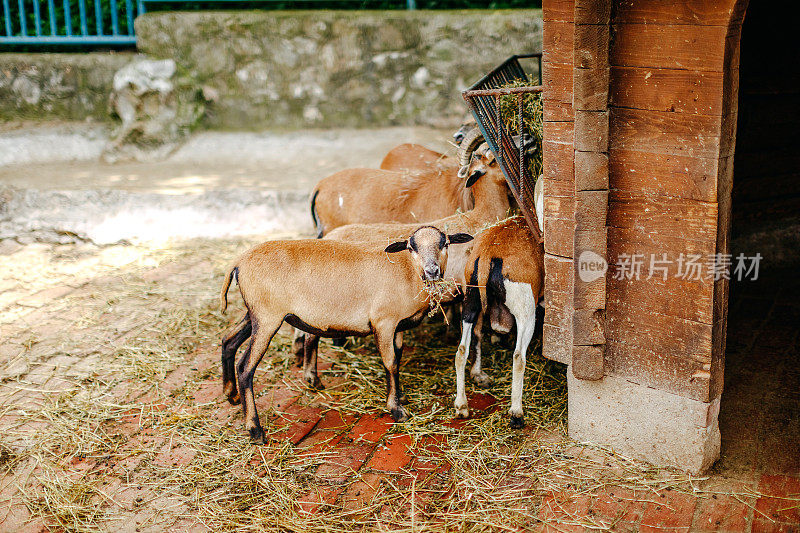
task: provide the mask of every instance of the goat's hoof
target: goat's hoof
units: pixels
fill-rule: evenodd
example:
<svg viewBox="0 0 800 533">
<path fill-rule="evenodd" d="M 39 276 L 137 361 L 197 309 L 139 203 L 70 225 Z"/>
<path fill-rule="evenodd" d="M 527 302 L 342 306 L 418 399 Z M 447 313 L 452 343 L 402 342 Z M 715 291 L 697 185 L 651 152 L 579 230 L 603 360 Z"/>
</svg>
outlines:
<svg viewBox="0 0 800 533">
<path fill-rule="evenodd" d="M 311 389 L 320 391 L 325 389 L 324 385 L 317 375 L 312 378 L 306 378 L 306 382 Z"/>
<path fill-rule="evenodd" d="M 514 416 L 512 415 L 510 419 L 509 426 L 512 429 L 521 429 L 525 427 L 524 418 L 521 416 Z"/>
<path fill-rule="evenodd" d="M 486 387 L 490 386 L 492 382 L 492 378 L 487 374 L 482 371 L 479 373 L 471 374 L 472 380 L 478 385 L 482 387 Z"/>
<path fill-rule="evenodd" d="M 232 394 L 227 396 L 227 398 L 228 402 L 232 405 L 237 405 L 241 404 L 241 397 L 237 392 L 236 394 Z"/>
<path fill-rule="evenodd" d="M 407 421 L 410 417 L 407 411 L 401 406 L 390 410 L 394 420 L 399 423 Z"/>
<path fill-rule="evenodd" d="M 469 412 L 469 408 L 466 406 L 462 407 L 457 407 L 455 408 L 456 414 L 456 418 L 463 419 L 469 418 L 470 413 Z"/>
<path fill-rule="evenodd" d="M 401 405 L 406 405 L 410 404 L 410 401 L 407 395 L 405 394 L 401 394 L 399 398 L 399 401 Z"/>
<path fill-rule="evenodd" d="M 254 444 L 265 444 L 265 436 L 263 431 L 261 427 L 255 427 L 248 430 L 251 441 Z"/>
</svg>

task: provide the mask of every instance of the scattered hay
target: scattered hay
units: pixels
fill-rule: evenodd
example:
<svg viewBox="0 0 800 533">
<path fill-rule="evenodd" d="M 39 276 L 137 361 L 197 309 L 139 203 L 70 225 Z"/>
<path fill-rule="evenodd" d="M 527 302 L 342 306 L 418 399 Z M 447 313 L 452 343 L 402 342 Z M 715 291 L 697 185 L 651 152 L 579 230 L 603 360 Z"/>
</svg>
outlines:
<svg viewBox="0 0 800 533">
<path fill-rule="evenodd" d="M 16 419 L 0 436 L 0 469 L 16 473 L 29 466 L 32 474 L 18 486 L 29 512 L 66 531 L 112 531 L 136 517 L 151 529 L 176 520 L 202 524 L 214 531 L 370 531 L 377 530 L 474 531 L 531 528 L 535 523 L 582 524 L 600 530 L 613 526 L 591 516 L 556 518 L 542 514 L 543 502 L 557 493 L 561 499 L 595 494 L 613 486 L 631 489 L 644 498 L 668 488 L 694 494 L 702 493 L 701 479 L 639 463 L 601 449 L 578 445 L 563 438 L 567 408 L 565 367 L 542 358 L 540 344 L 535 340 L 528 360 L 524 401 L 527 431 L 510 431 L 507 414 L 513 350 L 508 344 L 484 345 L 484 365 L 495 379 L 487 388 L 472 387 L 472 393 L 486 393 L 500 399 L 497 408 L 452 425 L 454 386 L 453 357 L 457 346 L 440 323 L 431 323 L 405 335 L 405 351 L 400 373 L 413 418 L 390 429 L 390 435 L 410 435 L 419 460 L 451 465 L 421 481 L 408 468 L 385 479 L 369 502 L 346 509 L 339 503 L 323 505 L 316 513 L 306 513 L 299 505 L 319 490 L 343 490 L 342 480 L 315 477 L 316 468 L 330 459 L 328 451 L 298 448 L 278 436 L 283 429 L 268 410 L 260 414 L 265 433 L 276 437 L 263 446 L 253 446 L 242 428 L 241 413 L 221 402 L 221 392 L 212 398 L 195 397 L 202 380 L 221 375 L 215 354 L 212 368 L 192 368 L 210 351 L 216 352 L 220 335 L 229 320 L 216 312 L 216 292 L 227 262 L 242 244 L 195 243 L 188 247 L 170 250 L 156 259 L 166 262 L 210 258 L 207 270 L 179 279 L 148 281 L 133 267 L 90 302 L 76 301 L 98 327 L 128 318 L 146 325 L 100 345 L 93 373 L 72 378 L 69 389 L 46 396 L 38 408 L 6 408 Z M 304 391 L 297 403 L 335 409 L 349 415 L 382 414 L 385 409 L 384 369 L 371 338 L 345 348 L 324 347 L 319 357 L 333 366 L 320 375 L 330 388 L 319 392 Z M 265 395 L 269 385 L 283 379 L 294 360 L 289 337 L 279 335 L 273 342 L 256 378 L 257 390 Z M 180 387 L 165 384 L 181 375 Z M 78 343 L 68 349 L 87 349 Z"/>
</svg>

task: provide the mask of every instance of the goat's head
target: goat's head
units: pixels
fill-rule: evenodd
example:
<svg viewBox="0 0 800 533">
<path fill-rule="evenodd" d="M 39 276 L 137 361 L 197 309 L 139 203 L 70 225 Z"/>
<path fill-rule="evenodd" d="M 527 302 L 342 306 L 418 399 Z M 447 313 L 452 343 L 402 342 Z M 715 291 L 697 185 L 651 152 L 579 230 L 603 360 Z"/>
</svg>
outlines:
<svg viewBox="0 0 800 533">
<path fill-rule="evenodd" d="M 504 177 L 494 155 L 486 143 L 481 143 L 472 153 L 469 162 L 460 168 L 459 176 L 466 179 L 465 187 L 471 187 L 478 179 L 488 175 L 491 179 L 504 184 Z"/>
<path fill-rule="evenodd" d="M 429 281 L 439 280 L 446 269 L 448 245 L 453 244 L 459 244 L 471 241 L 474 237 L 465 233 L 459 233 L 448 235 L 433 226 L 421 226 L 407 240 L 395 242 L 386 247 L 385 252 L 392 253 L 406 251 L 410 253 L 414 263 L 418 266 L 422 279 Z"/>
<path fill-rule="evenodd" d="M 459 128 L 453 135 L 453 139 L 456 144 L 460 145 L 466 137 L 468 132 L 473 129 L 476 129 L 476 124 L 473 119 L 471 119 L 461 124 Z"/>
</svg>

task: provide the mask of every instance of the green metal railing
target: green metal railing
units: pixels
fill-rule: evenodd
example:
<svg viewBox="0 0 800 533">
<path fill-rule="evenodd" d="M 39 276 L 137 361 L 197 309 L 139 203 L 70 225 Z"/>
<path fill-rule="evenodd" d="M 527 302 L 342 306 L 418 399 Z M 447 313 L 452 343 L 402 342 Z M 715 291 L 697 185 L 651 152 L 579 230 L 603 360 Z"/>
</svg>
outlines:
<svg viewBox="0 0 800 533">
<path fill-rule="evenodd" d="M 2 0 L 2 24 L 0 32 L 0 44 L 105 44 L 130 45 L 135 44 L 134 23 L 135 17 L 144 12 L 143 1 L 128 0 Z"/>
<path fill-rule="evenodd" d="M 0 0 L 2 4 L 2 18 L 0 18 L 0 45 L 19 45 L 23 44 L 44 45 L 74 44 L 81 45 L 134 45 L 136 41 L 134 26 L 134 19 L 145 12 L 147 3 L 168 3 L 173 4 L 197 0 Z M 251 0 L 209 0 L 214 3 L 225 3 L 229 2 L 246 3 Z M 416 0 L 404 0 L 406 9 L 416 9 Z M 256 0 L 255 3 L 284 2 L 287 0 Z"/>
</svg>

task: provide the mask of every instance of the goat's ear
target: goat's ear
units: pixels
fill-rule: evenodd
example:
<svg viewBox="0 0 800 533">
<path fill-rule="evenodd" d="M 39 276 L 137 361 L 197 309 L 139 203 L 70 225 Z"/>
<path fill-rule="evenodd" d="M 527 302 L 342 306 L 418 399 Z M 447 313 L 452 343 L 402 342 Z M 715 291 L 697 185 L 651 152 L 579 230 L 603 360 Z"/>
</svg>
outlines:
<svg viewBox="0 0 800 533">
<path fill-rule="evenodd" d="M 457 233 L 455 234 L 448 235 L 448 242 L 451 244 L 459 244 L 468 242 L 473 240 L 473 236 L 466 233 Z"/>
<path fill-rule="evenodd" d="M 484 155 L 485 159 L 488 164 L 492 164 L 496 159 L 493 152 L 491 150 L 487 149 Z"/>
<path fill-rule="evenodd" d="M 476 169 L 468 178 L 465 184 L 467 188 L 471 187 L 479 178 L 486 174 L 486 170 Z"/>
<path fill-rule="evenodd" d="M 389 245 L 385 248 L 385 252 L 389 253 L 393 253 L 402 251 L 407 249 L 408 243 L 407 245 L 407 240 L 396 242 Z"/>
</svg>

